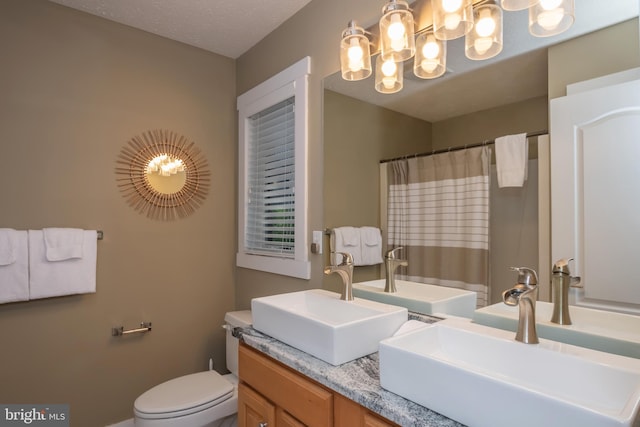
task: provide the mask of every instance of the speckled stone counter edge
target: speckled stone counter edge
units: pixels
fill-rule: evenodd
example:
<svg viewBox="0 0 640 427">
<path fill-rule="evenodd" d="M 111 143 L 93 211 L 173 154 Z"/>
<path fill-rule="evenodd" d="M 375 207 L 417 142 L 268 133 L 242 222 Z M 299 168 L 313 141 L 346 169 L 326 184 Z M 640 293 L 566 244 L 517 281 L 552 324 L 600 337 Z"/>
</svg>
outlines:
<svg viewBox="0 0 640 427">
<path fill-rule="evenodd" d="M 251 347 L 260 351 L 332 390 L 356 402 L 378 414 L 404 427 L 459 427 L 463 425 L 429 409 L 401 397 L 382 388 L 379 381 L 379 365 L 378 352 L 338 366 L 334 366 L 259 332 L 252 328 L 248 328 L 238 328 L 237 333 L 242 341 Z M 409 319 L 432 323 L 441 319 L 414 313 L 410 313 Z"/>
</svg>

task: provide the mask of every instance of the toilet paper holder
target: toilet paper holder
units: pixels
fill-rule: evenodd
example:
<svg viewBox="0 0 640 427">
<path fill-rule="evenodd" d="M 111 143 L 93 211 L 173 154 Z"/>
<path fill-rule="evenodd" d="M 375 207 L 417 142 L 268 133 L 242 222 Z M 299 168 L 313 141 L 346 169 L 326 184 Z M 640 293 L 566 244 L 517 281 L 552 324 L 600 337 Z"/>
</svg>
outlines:
<svg viewBox="0 0 640 427">
<path fill-rule="evenodd" d="M 140 322 L 140 328 L 131 329 L 125 330 L 123 326 L 117 327 L 112 327 L 112 336 L 120 336 L 139 333 L 146 333 L 152 330 L 152 322 Z"/>
</svg>

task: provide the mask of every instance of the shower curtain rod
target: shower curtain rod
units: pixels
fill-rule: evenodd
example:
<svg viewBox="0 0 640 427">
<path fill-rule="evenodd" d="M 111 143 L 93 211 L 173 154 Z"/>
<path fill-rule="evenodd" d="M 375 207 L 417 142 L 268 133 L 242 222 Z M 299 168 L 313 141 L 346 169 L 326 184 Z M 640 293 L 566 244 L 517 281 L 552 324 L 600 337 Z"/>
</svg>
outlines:
<svg viewBox="0 0 640 427">
<path fill-rule="evenodd" d="M 428 152 L 420 153 L 382 160 L 379 162 L 380 164 L 394 161 L 427 156 L 448 152 L 462 150 L 472 148 L 480 147 L 486 145 L 495 144 L 495 139 L 491 140 L 486 140 L 480 143 L 471 144 L 467 144 L 463 146 L 457 147 L 451 147 L 444 149 L 435 150 Z M 548 130 L 539 130 L 541 131 L 531 132 L 526 134 L 526 138 L 534 137 L 544 135 L 548 133 Z"/>
</svg>

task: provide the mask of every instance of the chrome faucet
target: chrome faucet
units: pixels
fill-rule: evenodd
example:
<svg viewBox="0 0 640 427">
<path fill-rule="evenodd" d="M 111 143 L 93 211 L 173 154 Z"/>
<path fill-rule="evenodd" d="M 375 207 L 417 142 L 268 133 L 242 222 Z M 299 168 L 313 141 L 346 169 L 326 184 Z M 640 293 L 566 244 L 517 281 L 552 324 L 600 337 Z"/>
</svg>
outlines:
<svg viewBox="0 0 640 427">
<path fill-rule="evenodd" d="M 562 325 L 571 325 L 572 323 L 570 318 L 568 301 L 569 299 L 569 287 L 582 287 L 580 284 L 580 277 L 572 277 L 569 270 L 568 263 L 573 259 L 561 259 L 554 264 L 552 270 L 552 281 L 551 283 L 552 291 L 553 313 L 550 322 Z"/>
<path fill-rule="evenodd" d="M 518 272 L 518 280 L 516 285 L 511 289 L 507 290 L 502 294 L 504 303 L 511 306 L 519 306 L 519 314 L 518 327 L 515 340 L 528 344 L 536 344 L 539 342 L 536 329 L 535 316 L 535 306 L 538 295 L 537 276 L 535 270 L 524 267 L 511 267 L 511 269 Z"/>
<path fill-rule="evenodd" d="M 337 273 L 342 279 L 344 287 L 340 299 L 347 301 L 353 301 L 352 285 L 353 275 L 353 258 L 351 254 L 343 252 L 332 252 L 332 254 L 341 254 L 343 258 L 341 264 L 326 266 L 324 270 L 324 274 Z"/>
<path fill-rule="evenodd" d="M 385 269 L 386 267 L 385 276 L 386 274 L 385 287 L 384 292 L 391 293 L 398 292 L 395 284 L 395 270 L 400 266 L 408 266 L 408 261 L 404 259 L 398 259 L 396 256 L 396 252 L 404 248 L 402 247 L 397 247 L 393 249 L 388 251 L 385 256 Z"/>
</svg>

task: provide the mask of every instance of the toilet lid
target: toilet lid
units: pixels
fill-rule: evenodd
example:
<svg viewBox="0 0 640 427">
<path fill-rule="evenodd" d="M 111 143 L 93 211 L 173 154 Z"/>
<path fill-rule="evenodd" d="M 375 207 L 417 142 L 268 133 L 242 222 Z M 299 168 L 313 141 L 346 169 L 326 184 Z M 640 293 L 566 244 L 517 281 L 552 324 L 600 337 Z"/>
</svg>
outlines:
<svg viewBox="0 0 640 427">
<path fill-rule="evenodd" d="M 133 405 L 137 412 L 151 416 L 156 415 L 166 415 L 175 416 L 184 415 L 206 409 L 230 398 L 233 394 L 234 386 L 215 371 L 206 371 L 176 378 L 155 386 L 138 397 Z"/>
</svg>

